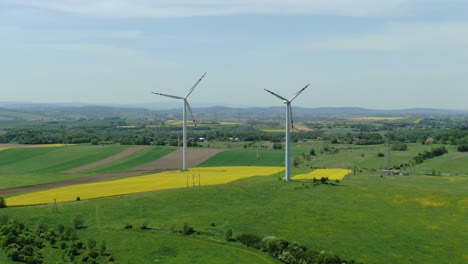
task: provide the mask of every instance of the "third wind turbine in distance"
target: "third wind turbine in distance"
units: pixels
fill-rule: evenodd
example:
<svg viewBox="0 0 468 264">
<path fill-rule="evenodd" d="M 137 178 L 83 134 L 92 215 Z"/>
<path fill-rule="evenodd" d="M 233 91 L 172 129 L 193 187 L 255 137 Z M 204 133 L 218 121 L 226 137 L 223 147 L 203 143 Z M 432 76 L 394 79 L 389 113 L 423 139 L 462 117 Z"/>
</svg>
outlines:
<svg viewBox="0 0 468 264">
<path fill-rule="evenodd" d="M 290 181 L 291 177 L 290 164 L 290 131 L 293 127 L 293 122 L 292 113 L 291 102 L 311 84 L 307 84 L 305 87 L 300 90 L 292 97 L 289 100 L 267 89 L 263 89 L 266 91 L 284 101 L 284 103 L 286 106 L 286 120 L 285 147 L 285 175 L 284 180 L 286 181 Z"/>
<path fill-rule="evenodd" d="M 186 154 L 187 147 L 187 122 L 186 118 L 187 114 L 187 109 L 189 111 L 193 121 L 195 124 L 195 119 L 194 119 L 192 111 L 187 99 L 189 95 L 190 95 L 206 74 L 206 71 L 200 78 L 192 87 L 186 95 L 187 96 L 183 97 L 171 95 L 161 93 L 153 92 L 153 94 L 182 100 L 184 101 L 183 114 L 183 148 L 182 167 L 182 171 L 186 171 L 187 169 L 187 159 L 186 161 L 187 153 Z"/>
</svg>

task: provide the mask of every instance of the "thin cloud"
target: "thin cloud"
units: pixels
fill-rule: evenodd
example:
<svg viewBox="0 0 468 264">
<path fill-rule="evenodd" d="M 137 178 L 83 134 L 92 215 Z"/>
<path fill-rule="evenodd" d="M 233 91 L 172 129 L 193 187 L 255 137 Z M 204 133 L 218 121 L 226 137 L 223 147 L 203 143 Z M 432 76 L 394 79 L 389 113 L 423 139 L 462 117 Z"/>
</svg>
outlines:
<svg viewBox="0 0 468 264">
<path fill-rule="evenodd" d="M 468 35 L 465 33 L 468 32 L 468 21 L 461 23 L 449 23 L 433 24 L 429 23 L 423 24 L 393 24 L 388 27 L 386 31 L 372 34 L 340 36 L 327 39 L 315 40 L 306 45 L 306 49 L 311 50 L 322 50 L 326 49 L 331 50 L 385 52 L 410 52 L 415 54 L 423 52 L 432 51 L 436 53 L 443 52 L 464 52 L 468 53 Z"/>
<path fill-rule="evenodd" d="M 82 43 L 78 44 L 72 44 L 66 43 L 64 44 L 56 44 L 36 45 L 36 47 L 48 48 L 49 49 L 85 54 L 97 56 L 116 57 L 130 57 L 138 55 L 134 50 L 126 48 L 121 48 L 107 45 L 93 44 L 86 44 Z"/>
<path fill-rule="evenodd" d="M 313 0 L 230 0 L 161 0 L 157 1 L 143 0 L 70 0 L 66 1 L 60 0 L 17 0 L 8 2 L 13 6 L 22 6 L 28 8 L 35 8 L 82 15 L 104 17 L 132 17 L 136 18 L 161 17 L 218 16 L 244 14 L 307 14 L 349 16 L 392 16 L 406 14 L 413 0 Z"/>
</svg>

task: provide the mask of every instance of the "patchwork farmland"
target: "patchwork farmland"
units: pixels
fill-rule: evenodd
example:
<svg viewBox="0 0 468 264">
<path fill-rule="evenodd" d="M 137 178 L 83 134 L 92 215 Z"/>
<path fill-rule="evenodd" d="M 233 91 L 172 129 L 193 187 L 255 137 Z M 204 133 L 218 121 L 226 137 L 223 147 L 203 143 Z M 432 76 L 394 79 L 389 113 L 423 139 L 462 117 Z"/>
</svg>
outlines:
<svg viewBox="0 0 468 264">
<path fill-rule="evenodd" d="M 0 210 L 0 218 L 6 217 L 11 221 L 20 221 L 32 229 L 44 223 L 53 231 L 57 226 L 78 223 L 75 241 L 105 240 L 107 250 L 112 257 L 121 263 L 147 263 L 153 260 L 163 263 L 237 263 L 241 262 L 266 263 L 282 263 L 267 253 L 241 244 L 242 235 L 249 234 L 262 238 L 274 236 L 282 241 L 295 241 L 328 257 L 338 255 L 343 259 L 366 263 L 463 263 L 468 257 L 464 251 L 468 229 L 466 225 L 468 205 L 466 194 L 468 181 L 466 164 L 468 158 L 449 145 L 447 155 L 433 158 L 408 169 L 410 176 L 380 175 L 386 160 L 378 157 L 378 153 L 385 152 L 385 145 L 365 145 L 335 144 L 331 146 L 322 141 L 295 142 L 292 146 L 294 161 L 292 182 L 284 183 L 284 151 L 274 148 L 266 141 L 249 146 L 241 142 L 209 142 L 197 148 L 189 148 L 189 172 L 179 172 L 181 151 L 174 147 L 107 145 L 57 145 L 46 148 L 8 145 L 0 153 L 0 193 L 8 207 Z M 435 144 L 430 146 L 410 143 L 406 152 L 393 152 L 392 162 L 402 163 L 421 152 L 440 146 Z M 53 262 L 73 262 L 59 248 L 47 247 L 40 252 L 44 259 Z M 12 263 L 6 252 L 1 252 L 0 259 L 1 263 Z M 104 256 L 98 256 L 98 262 L 107 262 Z M 75 243 L 63 241 L 68 247 Z M 433 167 L 439 168 L 433 176 Z"/>
</svg>

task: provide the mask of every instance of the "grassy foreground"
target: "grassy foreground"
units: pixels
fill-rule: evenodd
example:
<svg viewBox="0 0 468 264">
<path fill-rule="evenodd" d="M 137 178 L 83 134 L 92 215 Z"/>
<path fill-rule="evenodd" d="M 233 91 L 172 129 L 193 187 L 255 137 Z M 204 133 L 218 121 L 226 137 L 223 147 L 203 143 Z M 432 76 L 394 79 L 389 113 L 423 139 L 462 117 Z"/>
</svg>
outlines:
<svg viewBox="0 0 468 264">
<path fill-rule="evenodd" d="M 246 232 L 265 236 L 272 235 L 290 240 L 296 240 L 310 247 L 335 253 L 342 257 L 370 263 L 466 263 L 468 256 L 465 250 L 468 246 L 468 200 L 466 196 L 468 181 L 467 177 L 397 176 L 356 175 L 347 177 L 337 186 L 321 185 L 313 187 L 305 182 L 284 183 L 275 176 L 248 178 L 224 185 L 168 190 L 70 203 L 58 205 L 58 214 L 53 214 L 53 206 L 17 207 L 2 209 L 0 213 L 36 225 L 42 221 L 52 226 L 60 223 L 69 223 L 74 216 L 81 215 L 86 219 L 87 230 L 78 232 L 80 236 L 106 237 L 109 251 L 122 263 L 129 263 L 133 260 L 142 263 L 152 262 L 163 255 L 157 249 L 165 239 L 172 242 L 167 244 L 173 252 L 168 263 L 183 263 L 187 256 L 184 251 L 186 239 L 195 239 L 194 235 L 187 237 L 169 232 L 175 227 L 179 229 L 185 221 L 199 231 L 212 233 L 215 239 L 222 240 L 222 229 L 231 227 L 235 236 Z M 128 234 L 124 226 L 130 224 L 137 228 L 145 223 L 152 229 L 136 235 L 142 239 L 131 238 L 124 251 L 121 240 Z M 220 259 L 206 253 L 192 263 L 214 263 Z"/>
</svg>

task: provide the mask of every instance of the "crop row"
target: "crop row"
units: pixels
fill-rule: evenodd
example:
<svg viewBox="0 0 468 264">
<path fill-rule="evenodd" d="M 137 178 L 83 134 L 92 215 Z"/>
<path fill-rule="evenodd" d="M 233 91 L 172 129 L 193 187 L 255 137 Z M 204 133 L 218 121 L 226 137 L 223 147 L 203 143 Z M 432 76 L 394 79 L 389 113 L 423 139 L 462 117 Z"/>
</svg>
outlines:
<svg viewBox="0 0 468 264">
<path fill-rule="evenodd" d="M 58 203 L 112 196 L 168 189 L 186 188 L 188 187 L 224 184 L 244 178 L 256 176 L 266 176 L 276 174 L 284 170 L 280 167 L 265 167 L 230 166 L 226 167 L 207 167 L 193 168 L 189 171 L 185 172 L 177 171 L 170 171 L 142 176 L 128 178 L 112 181 L 75 185 L 25 194 L 11 197 L 6 199 L 7 206 L 17 206 Z"/>
<path fill-rule="evenodd" d="M 293 179 L 321 179 L 322 177 L 327 178 L 331 180 L 341 180 L 346 176 L 352 173 L 352 171 L 347 169 L 317 169 L 307 174 L 302 174 L 294 176 Z"/>
</svg>

